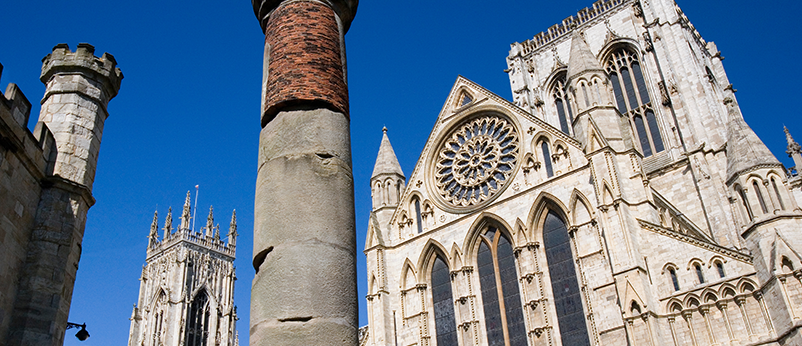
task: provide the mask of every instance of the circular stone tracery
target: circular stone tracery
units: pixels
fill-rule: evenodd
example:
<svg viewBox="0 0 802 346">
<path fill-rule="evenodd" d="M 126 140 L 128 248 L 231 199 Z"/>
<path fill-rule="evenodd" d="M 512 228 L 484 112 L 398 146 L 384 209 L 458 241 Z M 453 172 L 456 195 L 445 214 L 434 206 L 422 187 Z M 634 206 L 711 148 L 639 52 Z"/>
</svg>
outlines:
<svg viewBox="0 0 802 346">
<path fill-rule="evenodd" d="M 434 182 L 439 195 L 447 202 L 456 207 L 464 207 L 473 206 L 489 200 L 499 191 L 509 179 L 516 164 L 519 145 L 515 127 L 508 121 L 493 114 L 469 120 L 459 125 L 443 142 L 436 158 Z"/>
</svg>

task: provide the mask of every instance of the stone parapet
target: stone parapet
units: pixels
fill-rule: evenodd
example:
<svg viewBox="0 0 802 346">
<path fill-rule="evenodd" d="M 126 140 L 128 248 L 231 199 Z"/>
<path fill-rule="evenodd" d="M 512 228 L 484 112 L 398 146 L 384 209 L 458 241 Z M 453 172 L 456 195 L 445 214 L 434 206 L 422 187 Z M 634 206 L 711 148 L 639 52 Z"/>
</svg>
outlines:
<svg viewBox="0 0 802 346">
<path fill-rule="evenodd" d="M 196 245 L 203 248 L 229 257 L 234 258 L 236 254 L 236 246 L 232 244 L 227 244 L 223 241 L 212 236 L 206 235 L 199 232 L 194 232 L 189 229 L 180 230 L 163 240 L 152 245 L 147 251 L 147 259 L 149 260 L 153 257 L 173 247 L 177 244 L 184 242 Z"/>
<path fill-rule="evenodd" d="M 48 98 L 52 93 L 78 92 L 102 102 L 107 102 L 117 95 L 123 78 L 121 70 L 116 67 L 117 63 L 112 54 L 105 53 L 100 57 L 94 56 L 95 47 L 86 43 L 80 43 L 75 52 L 70 51 L 69 46 L 63 43 L 55 46 L 50 54 L 43 59 L 43 65 L 40 80 L 48 86 L 44 99 Z M 91 88 L 84 85 L 73 83 L 64 83 L 51 87 L 50 82 L 53 77 L 62 74 L 74 74 L 81 73 L 87 74 L 87 78 L 98 81 L 98 84 L 92 85 L 96 88 Z"/>
</svg>

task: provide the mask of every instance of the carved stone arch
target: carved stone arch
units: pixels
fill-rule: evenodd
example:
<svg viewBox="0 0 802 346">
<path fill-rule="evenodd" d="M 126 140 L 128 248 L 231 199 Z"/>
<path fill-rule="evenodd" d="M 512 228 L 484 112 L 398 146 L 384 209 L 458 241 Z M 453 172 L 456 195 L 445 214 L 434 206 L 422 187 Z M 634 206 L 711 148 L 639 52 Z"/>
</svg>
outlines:
<svg viewBox="0 0 802 346">
<path fill-rule="evenodd" d="M 195 289 L 189 297 L 189 302 L 192 302 L 201 292 L 205 292 L 210 305 L 210 307 L 214 307 L 218 306 L 218 301 L 216 300 L 212 290 L 209 289 L 206 284 L 202 284 Z"/>
<path fill-rule="evenodd" d="M 377 290 L 376 289 L 376 281 L 377 281 L 375 273 L 371 272 L 370 277 L 368 281 L 368 294 L 371 295 L 375 294 Z"/>
<path fill-rule="evenodd" d="M 689 294 L 685 297 L 684 301 L 684 305 L 686 308 L 690 308 L 692 309 L 697 308 L 701 305 L 701 301 L 702 301 L 697 295 L 693 294 Z"/>
<path fill-rule="evenodd" d="M 666 305 L 666 313 L 678 313 L 683 310 L 683 306 L 684 306 L 683 302 L 676 298 L 672 298 L 674 299 L 669 300 L 667 304 Z"/>
<path fill-rule="evenodd" d="M 779 182 L 782 183 L 784 174 L 782 174 L 778 171 L 775 169 L 769 169 L 769 170 L 766 174 L 766 179 L 770 181 L 771 178 L 773 177 L 777 179 L 778 179 Z"/>
<path fill-rule="evenodd" d="M 727 299 L 733 297 L 737 294 L 737 288 L 733 285 L 729 283 L 724 283 L 719 287 L 718 292 L 718 296 L 722 298 L 723 299 Z"/>
<path fill-rule="evenodd" d="M 570 199 L 569 205 L 571 208 L 572 220 L 571 220 L 574 225 L 579 225 L 584 224 L 591 221 L 595 216 L 590 207 L 591 205 L 588 199 L 582 192 L 575 188 L 572 192 Z"/>
<path fill-rule="evenodd" d="M 417 266 L 417 272 L 421 274 L 418 281 L 431 282 L 431 270 L 435 258 L 438 254 L 444 259 L 450 270 L 454 268 L 451 257 L 449 256 L 448 251 L 442 244 L 435 240 L 430 238 L 424 246 Z"/>
<path fill-rule="evenodd" d="M 411 191 L 404 199 L 403 203 L 410 215 L 414 215 L 415 210 L 413 201 L 417 198 L 421 205 L 422 209 L 424 204 L 424 199 L 422 195 L 419 191 Z M 400 202 L 399 205 L 400 207 Z"/>
<path fill-rule="evenodd" d="M 697 264 L 703 268 L 705 267 L 705 263 L 699 258 L 695 257 L 690 260 L 689 261 L 686 270 L 690 270 Z"/>
<path fill-rule="evenodd" d="M 465 86 L 461 86 L 454 95 L 457 95 L 454 105 L 453 104 L 454 109 L 457 109 L 472 103 L 476 101 L 476 97 L 470 89 Z M 469 97 L 469 101 L 465 102 L 465 97 Z"/>
<path fill-rule="evenodd" d="M 706 288 L 701 292 L 700 297 L 702 298 L 702 302 L 706 304 L 711 303 L 715 303 L 719 299 L 716 291 L 710 288 Z"/>
<path fill-rule="evenodd" d="M 606 206 L 609 206 L 613 204 L 614 198 L 613 190 L 605 179 L 602 182 L 602 204 Z"/>
<path fill-rule="evenodd" d="M 520 218 L 516 218 L 515 226 L 514 231 L 515 244 L 519 246 L 523 246 L 524 244 L 528 244 L 529 242 L 527 238 L 527 228 L 524 222 Z"/>
<path fill-rule="evenodd" d="M 661 274 L 667 274 L 665 273 L 669 270 L 667 269 L 672 269 L 676 271 L 678 270 L 678 266 L 671 262 L 667 262 L 662 268 L 661 270 Z"/>
<path fill-rule="evenodd" d="M 710 268 L 717 262 L 725 263 L 729 262 L 723 256 L 719 255 L 713 255 L 708 262 L 708 263 L 707 267 Z"/>
<path fill-rule="evenodd" d="M 625 313 L 631 316 L 639 316 L 643 312 L 647 311 L 647 306 L 635 289 L 629 280 L 627 280 L 624 295 L 624 301 L 627 302 Z M 634 307 L 633 305 L 637 306 L 637 312 L 633 311 Z"/>
<path fill-rule="evenodd" d="M 169 291 L 167 288 L 163 287 L 159 287 L 159 288 L 151 298 L 151 299 L 148 305 L 149 310 L 152 312 L 162 295 L 164 295 L 166 302 L 170 301 Z"/>
<path fill-rule="evenodd" d="M 474 221 L 466 235 L 462 252 L 465 254 L 465 263 L 474 263 L 475 257 L 479 244 L 479 236 L 488 226 L 495 225 L 499 232 L 505 234 L 513 247 L 519 246 L 511 231 L 513 229 L 504 219 L 497 215 L 487 212 L 482 212 Z"/>
<path fill-rule="evenodd" d="M 738 285 L 738 290 L 739 294 L 746 293 L 750 293 L 754 291 L 758 286 L 751 280 L 744 278 L 743 278 L 739 280 Z"/>
<path fill-rule="evenodd" d="M 417 279 L 416 266 L 407 258 L 402 268 L 402 273 L 401 289 L 409 289 L 415 287 L 419 283 Z"/>
<path fill-rule="evenodd" d="M 558 80 L 567 78 L 567 66 L 560 66 L 553 70 L 550 74 L 546 79 L 543 85 L 547 87 L 543 90 L 549 92 L 556 86 L 554 85 Z"/>
<path fill-rule="evenodd" d="M 463 257 L 459 247 L 455 241 L 452 245 L 451 254 L 454 267 L 450 269 L 452 270 L 450 271 L 454 271 L 462 268 L 464 265 L 462 258 Z"/>
<path fill-rule="evenodd" d="M 601 65 L 605 66 L 606 61 L 609 60 L 612 53 L 621 49 L 626 49 L 631 51 L 635 53 L 638 59 L 642 64 L 643 60 L 643 52 L 638 41 L 627 37 L 617 37 L 606 44 L 602 47 L 597 56 Z"/>
<path fill-rule="evenodd" d="M 528 238 L 533 241 L 542 241 L 542 232 L 535 232 L 535 230 L 541 230 L 549 210 L 554 212 L 563 219 L 563 221 L 569 229 L 573 226 L 569 217 L 569 210 L 561 200 L 548 192 L 542 191 L 536 198 L 531 208 L 527 219 L 527 223 L 529 226 L 530 233 Z"/>
</svg>

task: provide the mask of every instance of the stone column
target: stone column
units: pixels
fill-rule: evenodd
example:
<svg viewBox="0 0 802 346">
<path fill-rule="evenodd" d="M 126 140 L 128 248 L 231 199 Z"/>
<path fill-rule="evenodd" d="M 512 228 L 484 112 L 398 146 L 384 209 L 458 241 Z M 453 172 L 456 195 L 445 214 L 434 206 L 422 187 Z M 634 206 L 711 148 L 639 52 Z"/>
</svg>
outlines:
<svg viewBox="0 0 802 346">
<path fill-rule="evenodd" d="M 250 345 L 357 345 L 357 313 L 355 225 L 344 36 L 356 12 L 358 0 L 252 0 L 254 11 L 266 36 L 260 142 L 255 200 L 254 255 L 253 263 L 256 274 L 252 286 L 250 328 Z"/>
<path fill-rule="evenodd" d="M 107 109 L 108 102 L 117 95 L 123 76 L 113 56 L 107 53 L 99 58 L 94 56 L 94 47 L 83 42 L 73 53 L 65 43 L 54 47 L 52 53 L 44 58 L 40 80 L 47 85 L 37 128 L 45 127 L 52 132 L 56 145 L 48 160 L 48 166 L 27 252 L 27 256 L 20 277 L 15 305 L 11 320 L 8 345 L 62 345 L 64 337 L 81 249 L 87 211 L 95 202 L 91 191 L 94 179 L 104 123 L 108 116 Z"/>
</svg>

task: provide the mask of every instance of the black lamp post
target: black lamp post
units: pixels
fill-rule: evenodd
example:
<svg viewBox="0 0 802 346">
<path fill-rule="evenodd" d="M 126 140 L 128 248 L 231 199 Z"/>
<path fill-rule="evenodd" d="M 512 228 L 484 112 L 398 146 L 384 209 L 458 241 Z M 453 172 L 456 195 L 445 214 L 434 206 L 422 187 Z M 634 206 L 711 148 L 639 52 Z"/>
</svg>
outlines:
<svg viewBox="0 0 802 346">
<path fill-rule="evenodd" d="M 67 325 L 66 330 L 68 330 L 72 328 L 76 328 L 80 327 L 81 329 L 75 335 L 77 339 L 81 341 L 85 341 L 90 335 L 86 330 L 86 324 L 80 324 L 68 322 Z"/>
</svg>

